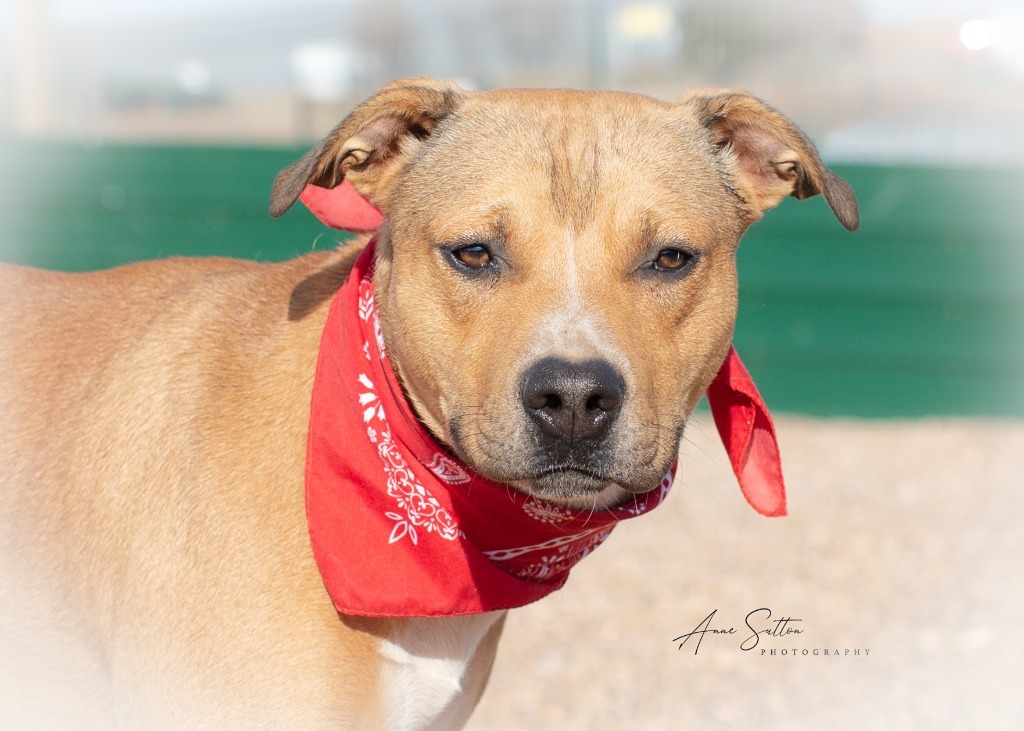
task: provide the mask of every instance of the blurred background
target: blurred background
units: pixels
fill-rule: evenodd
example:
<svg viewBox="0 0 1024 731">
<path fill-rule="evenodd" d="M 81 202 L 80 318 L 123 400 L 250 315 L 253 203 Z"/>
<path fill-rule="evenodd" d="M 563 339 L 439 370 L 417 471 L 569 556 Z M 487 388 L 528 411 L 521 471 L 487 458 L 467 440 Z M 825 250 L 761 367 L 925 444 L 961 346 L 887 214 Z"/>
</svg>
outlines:
<svg viewBox="0 0 1024 731">
<path fill-rule="evenodd" d="M 384 82 L 407 75 L 446 76 L 471 89 L 511 86 L 614 88 L 673 98 L 694 85 L 727 85 L 748 88 L 788 114 L 813 137 L 827 161 L 852 183 L 862 204 L 862 229 L 850 235 L 835 222 L 820 199 L 805 203 L 789 200 L 750 231 L 741 252 L 742 307 L 736 340 L 777 405 L 797 413 L 869 416 L 964 414 L 1024 416 L 1024 199 L 1024 5 L 1015 0 L 212 0 L 6 0 L 0 17 L 0 260 L 80 271 L 173 254 L 220 254 L 275 261 L 340 241 L 304 210 L 294 209 L 278 222 L 266 218 L 267 195 L 274 175 Z"/>
<path fill-rule="evenodd" d="M 849 161 L 984 164 L 1024 161 L 1021 96 L 1024 91 L 1024 7 L 1014 0 L 517 0 L 152 0 L 12 0 L 1 17 L 2 77 L 15 92 L 4 96 L 2 125 L 25 136 L 104 141 L 185 141 L 288 144 L 314 139 L 381 84 L 406 75 L 426 75 L 455 79 L 470 89 L 515 86 L 616 88 L 670 98 L 696 84 L 738 85 L 754 89 L 793 116 L 822 142 L 830 156 Z"/>
</svg>

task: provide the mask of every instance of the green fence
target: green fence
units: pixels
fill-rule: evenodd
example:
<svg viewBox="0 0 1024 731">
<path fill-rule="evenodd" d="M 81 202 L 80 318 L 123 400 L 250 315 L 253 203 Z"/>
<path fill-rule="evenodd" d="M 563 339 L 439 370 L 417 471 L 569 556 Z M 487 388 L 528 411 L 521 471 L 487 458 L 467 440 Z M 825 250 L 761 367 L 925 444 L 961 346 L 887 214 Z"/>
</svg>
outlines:
<svg viewBox="0 0 1024 731">
<path fill-rule="evenodd" d="M 820 198 L 804 202 L 787 200 L 748 233 L 740 250 L 741 306 L 735 342 L 767 399 L 776 410 L 811 414 L 884 417 L 938 414 L 1024 416 L 1024 201 L 1021 171 L 849 166 L 836 169 L 851 182 L 861 202 L 862 228 L 852 235 L 840 227 Z M 0 260 L 53 268 L 86 270 L 170 255 L 221 255 L 278 261 L 310 250 L 333 247 L 344 235 L 323 227 L 299 205 L 276 222 L 267 216 L 268 191 L 275 172 L 296 159 L 304 150 L 191 147 L 94 146 L 5 142 L 0 145 L 4 174 L 0 189 Z"/>
</svg>

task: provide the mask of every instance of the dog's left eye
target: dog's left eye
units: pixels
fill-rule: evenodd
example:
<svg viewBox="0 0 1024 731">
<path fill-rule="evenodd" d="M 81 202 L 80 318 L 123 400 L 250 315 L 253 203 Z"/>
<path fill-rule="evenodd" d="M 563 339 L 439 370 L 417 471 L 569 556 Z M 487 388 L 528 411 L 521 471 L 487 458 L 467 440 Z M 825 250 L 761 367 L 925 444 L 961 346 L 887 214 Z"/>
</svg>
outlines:
<svg viewBox="0 0 1024 731">
<path fill-rule="evenodd" d="M 666 272 L 674 272 L 683 270 L 695 259 L 694 255 L 681 249 L 675 248 L 666 248 L 658 252 L 653 264 L 656 270 Z"/>
<path fill-rule="evenodd" d="M 471 244 L 454 249 L 451 253 L 457 261 L 463 265 L 471 269 L 482 269 L 490 265 L 492 258 L 490 250 L 486 246 L 479 244 Z"/>
</svg>

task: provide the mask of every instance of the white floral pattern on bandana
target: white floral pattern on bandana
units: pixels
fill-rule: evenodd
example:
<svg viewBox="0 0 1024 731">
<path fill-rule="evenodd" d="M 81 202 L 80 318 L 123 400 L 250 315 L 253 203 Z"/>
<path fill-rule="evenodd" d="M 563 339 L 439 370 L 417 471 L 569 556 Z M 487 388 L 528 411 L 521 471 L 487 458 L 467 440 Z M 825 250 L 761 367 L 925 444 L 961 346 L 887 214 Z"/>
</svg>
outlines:
<svg viewBox="0 0 1024 731">
<path fill-rule="evenodd" d="M 378 398 L 374 384 L 365 374 L 359 374 L 358 381 L 366 390 L 359 394 L 360 405 L 364 407 L 363 419 L 367 426 L 367 437 L 376 447 L 387 477 L 387 494 L 394 499 L 402 513 L 389 511 L 384 514 L 396 522 L 389 537 L 389 543 L 394 543 L 406 537 L 418 545 L 418 527 L 429 533 L 434 532 L 443 539 L 454 540 L 464 536 L 453 517 L 418 480 L 392 439 L 390 430 L 383 407 Z"/>
<path fill-rule="evenodd" d="M 605 541 L 612 531 L 613 525 L 559 537 L 537 544 L 508 549 L 483 551 L 490 560 L 500 564 L 505 563 L 507 571 L 518 578 L 530 580 L 542 580 L 551 575 L 565 572 Z M 540 553 L 538 559 L 524 566 L 517 566 L 509 562 L 519 557 L 531 553 Z"/>
<path fill-rule="evenodd" d="M 374 384 L 364 372 L 357 377 L 363 389 L 358 396 L 369 441 L 376 445 L 387 479 L 387 494 L 395 500 L 400 512 L 388 511 L 384 514 L 395 522 L 388 543 L 393 544 L 407 537 L 413 544 L 418 545 L 419 535 L 418 528 L 428 533 L 432 532 L 447 540 L 454 540 L 465 537 L 454 518 L 419 481 L 392 439 L 391 430 Z M 377 347 L 383 359 L 384 344 L 372 294 L 363 292 L 359 301 L 359 316 L 364 320 L 372 320 Z M 447 457 L 437 454 L 434 461 L 441 465 Z M 468 476 L 455 464 L 456 469 L 468 482 Z M 364 352 L 368 353 L 370 343 L 364 343 Z"/>
<path fill-rule="evenodd" d="M 435 453 L 430 463 L 427 467 L 441 480 L 451 485 L 456 485 L 468 483 L 471 479 L 464 469 L 454 460 L 443 454 L 439 453 Z"/>
<path fill-rule="evenodd" d="M 381 358 L 385 358 L 385 344 L 379 319 L 375 306 L 375 299 L 369 286 L 370 280 L 364 279 L 360 284 L 360 293 L 358 303 L 359 317 L 363 320 L 372 322 L 374 334 L 378 350 Z M 364 343 L 364 351 L 369 358 L 368 343 Z"/>
<path fill-rule="evenodd" d="M 543 501 L 531 497 L 523 502 L 523 510 L 531 517 L 540 522 L 556 525 L 565 522 L 573 517 L 573 512 L 552 503 Z"/>
</svg>

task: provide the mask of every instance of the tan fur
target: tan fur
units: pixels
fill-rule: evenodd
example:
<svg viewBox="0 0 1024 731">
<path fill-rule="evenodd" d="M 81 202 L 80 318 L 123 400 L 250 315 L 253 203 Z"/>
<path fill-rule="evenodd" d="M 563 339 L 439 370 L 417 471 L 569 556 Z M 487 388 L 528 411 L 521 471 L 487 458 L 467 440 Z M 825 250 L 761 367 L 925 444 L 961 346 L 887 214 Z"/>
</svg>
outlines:
<svg viewBox="0 0 1024 731">
<path fill-rule="evenodd" d="M 362 244 L 273 265 L 216 259 L 160 261 L 89 274 L 61 274 L 6 266 L 0 286 L 0 580 L 4 587 L 0 641 L 17 650 L 0 659 L 0 702 L 23 727 L 375 728 L 395 718 L 386 653 L 424 652 L 468 631 L 467 620 L 377 620 L 337 617 L 323 588 L 308 545 L 303 505 L 303 468 L 308 407 L 317 348 L 328 305 Z M 522 370 L 539 357 L 605 358 L 624 375 L 628 397 L 611 443 L 617 460 L 607 489 L 638 492 L 654 486 L 674 457 L 685 420 L 712 378 L 730 343 L 736 308 L 735 249 L 745 228 L 786 195 L 824 193 L 844 225 L 856 227 L 856 203 L 847 185 L 824 168 L 807 139 L 778 113 L 739 91 L 703 90 L 672 104 L 628 94 L 527 91 L 465 92 L 450 84 L 415 78 L 391 84 L 355 112 L 275 183 L 271 212 L 286 211 L 308 181 L 334 186 L 346 177 L 389 215 L 380 237 L 377 292 L 388 351 L 418 414 L 434 435 L 479 472 L 531 491 L 530 444 L 517 399 Z M 503 619 L 501 614 L 475 621 L 467 674 L 438 723 L 461 725 L 484 688 Z M 445 259 L 438 245 L 487 241 L 503 259 L 501 274 L 485 282 L 465 277 Z M 661 247 L 679 244 L 702 254 L 692 273 L 669 284 L 643 267 Z M 587 504 L 603 498 L 582 487 L 563 498 Z"/>
</svg>

